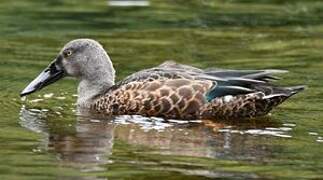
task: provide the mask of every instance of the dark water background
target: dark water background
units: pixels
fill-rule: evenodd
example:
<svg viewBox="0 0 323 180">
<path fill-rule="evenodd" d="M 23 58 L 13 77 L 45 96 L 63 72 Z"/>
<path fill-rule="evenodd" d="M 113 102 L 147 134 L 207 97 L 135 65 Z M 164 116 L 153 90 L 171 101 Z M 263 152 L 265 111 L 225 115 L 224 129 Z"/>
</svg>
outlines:
<svg viewBox="0 0 323 180">
<path fill-rule="evenodd" d="M 106 1 L 66 0 L 1 0 L 0 7 L 0 179 L 150 179 L 154 178 L 175 179 L 205 179 L 218 177 L 237 178 L 323 178 L 323 173 L 323 38 L 323 2 L 319 0 L 152 0 L 149 7 L 108 7 Z M 290 71 L 280 83 L 288 85 L 307 84 L 308 90 L 294 97 L 274 111 L 270 117 L 242 122 L 215 123 L 207 122 L 166 122 L 161 119 L 152 119 L 135 116 L 126 116 L 103 120 L 75 115 L 76 81 L 71 79 L 65 79 L 22 101 L 18 95 L 25 85 L 29 82 L 52 60 L 63 45 L 70 40 L 83 37 L 92 38 L 101 42 L 112 58 L 119 79 L 138 70 L 154 66 L 170 59 L 202 68 L 211 67 L 242 69 L 257 69 L 272 68 L 285 69 Z"/>
</svg>

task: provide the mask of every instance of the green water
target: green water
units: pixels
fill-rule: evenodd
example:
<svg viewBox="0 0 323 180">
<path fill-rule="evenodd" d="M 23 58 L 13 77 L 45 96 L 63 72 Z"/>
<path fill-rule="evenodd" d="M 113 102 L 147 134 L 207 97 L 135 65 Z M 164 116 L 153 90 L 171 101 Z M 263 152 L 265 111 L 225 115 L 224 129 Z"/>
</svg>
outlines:
<svg viewBox="0 0 323 180">
<path fill-rule="evenodd" d="M 98 1 L 72 0 L 1 0 L 0 5 L 0 162 L 0 179 L 201 179 L 222 178 L 315 179 L 323 178 L 323 33 L 323 2 L 319 0 L 166 0 L 153 0 L 150 7 L 108 7 L 105 0 Z M 307 84 L 307 90 L 293 98 L 272 112 L 271 116 L 261 119 L 235 123 L 167 122 L 162 120 L 134 117 L 123 117 L 101 120 L 75 115 L 75 105 L 76 81 L 72 79 L 65 79 L 31 96 L 25 101 L 20 100 L 19 93 L 56 55 L 60 48 L 70 40 L 82 37 L 92 38 L 101 42 L 112 58 L 119 79 L 141 69 L 151 67 L 170 59 L 203 68 L 212 66 L 223 68 L 248 69 L 276 68 L 289 70 L 280 83 L 288 85 Z"/>
</svg>

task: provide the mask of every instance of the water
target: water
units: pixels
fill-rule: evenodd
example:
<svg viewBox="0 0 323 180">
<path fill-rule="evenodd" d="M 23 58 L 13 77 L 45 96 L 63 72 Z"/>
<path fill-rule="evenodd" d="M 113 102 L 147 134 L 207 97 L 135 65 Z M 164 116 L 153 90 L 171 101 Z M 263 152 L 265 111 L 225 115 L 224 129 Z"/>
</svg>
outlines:
<svg viewBox="0 0 323 180">
<path fill-rule="evenodd" d="M 150 7 L 107 7 L 106 1 L 25 0 L 17 1 L 2 0 L 0 4 L 0 129 L 0 179 L 185 179 L 240 178 L 244 179 L 261 178 L 322 178 L 323 174 L 323 100 L 322 80 L 323 58 L 323 2 L 302 0 L 223 1 L 219 0 L 189 1 L 190 0 L 164 1 L 152 0 Z M 290 74 L 284 74 L 282 83 L 287 85 L 306 84 L 308 89 L 273 111 L 272 115 L 264 118 L 247 121 L 223 122 L 180 121 L 172 120 L 168 121 L 158 118 L 151 119 L 138 116 L 122 116 L 110 119 L 102 119 L 75 115 L 76 81 L 72 79 L 65 79 L 25 99 L 20 99 L 19 93 L 56 55 L 59 50 L 67 41 L 82 37 L 94 38 L 102 43 L 110 55 L 117 70 L 118 79 L 141 69 L 151 67 L 170 59 L 199 67 L 214 67 L 242 69 L 279 68 L 289 70 Z"/>
<path fill-rule="evenodd" d="M 150 2 L 149 4 L 149 1 L 143 0 L 109 0 L 108 3 L 108 5 L 113 6 L 149 6 Z"/>
</svg>

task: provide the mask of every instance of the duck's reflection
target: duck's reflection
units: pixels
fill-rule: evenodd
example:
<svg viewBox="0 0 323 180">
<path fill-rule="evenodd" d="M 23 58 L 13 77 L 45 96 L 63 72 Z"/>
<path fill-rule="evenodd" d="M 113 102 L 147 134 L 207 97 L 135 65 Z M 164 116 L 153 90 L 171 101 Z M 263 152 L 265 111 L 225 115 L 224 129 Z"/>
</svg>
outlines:
<svg viewBox="0 0 323 180">
<path fill-rule="evenodd" d="M 40 152 L 42 150 L 53 152 L 63 165 L 66 165 L 80 168 L 84 171 L 93 171 L 98 170 L 100 164 L 105 164 L 109 162 L 108 158 L 112 151 L 113 143 L 114 139 L 115 125 L 109 121 L 101 121 L 83 117 L 77 117 L 77 121 L 72 119 L 76 117 L 66 118 L 53 116 L 49 113 L 44 113 L 35 109 L 28 110 L 23 108 L 21 111 L 20 120 L 21 125 L 35 132 L 44 134 L 44 138 L 39 148 Z"/>
<path fill-rule="evenodd" d="M 123 116 L 110 120 L 105 119 L 101 120 L 85 117 L 77 117 L 77 120 L 69 120 L 65 117 L 60 119 L 55 116 L 46 116 L 40 111 L 22 109 L 20 121 L 23 126 L 36 132 L 41 132 L 45 134 L 44 143 L 41 148 L 49 151 L 55 153 L 60 160 L 65 165 L 71 165 L 81 167 L 85 171 L 97 170 L 100 164 L 104 164 L 109 163 L 109 157 L 113 151 L 113 144 L 117 141 L 122 141 L 131 146 L 142 146 L 148 149 L 146 153 L 200 157 L 228 159 L 260 160 L 269 155 L 272 151 L 266 143 L 268 136 L 256 136 L 248 134 L 243 134 L 242 131 L 237 132 L 229 131 L 219 132 L 219 129 L 227 125 L 222 124 L 208 123 L 188 123 L 166 122 L 159 119 L 152 121 L 142 117 L 136 116 Z M 88 165 L 93 163 L 93 166 Z M 76 117 L 69 117 L 72 119 Z"/>
<path fill-rule="evenodd" d="M 76 122 L 75 129 L 74 133 L 69 134 L 59 133 L 49 133 L 48 140 L 48 148 L 58 154 L 59 158 L 66 162 L 79 163 L 106 163 L 106 156 L 110 154 L 112 150 L 114 135 L 114 125 L 108 123 L 103 121 L 92 123 L 88 121 L 82 119 Z"/>
</svg>

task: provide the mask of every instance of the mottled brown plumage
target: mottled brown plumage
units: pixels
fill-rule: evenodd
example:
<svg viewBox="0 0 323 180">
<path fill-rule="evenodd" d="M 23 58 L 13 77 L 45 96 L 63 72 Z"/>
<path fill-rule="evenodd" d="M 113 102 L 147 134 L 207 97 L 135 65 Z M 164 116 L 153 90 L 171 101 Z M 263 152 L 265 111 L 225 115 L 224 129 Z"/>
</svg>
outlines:
<svg viewBox="0 0 323 180">
<path fill-rule="evenodd" d="M 108 90 L 105 94 L 97 97 L 95 102 L 90 108 L 96 112 L 109 115 L 138 114 L 146 116 L 157 116 L 174 119 L 220 119 L 249 118 L 266 115 L 274 107 L 281 103 L 290 96 L 303 87 L 291 88 L 283 88 L 271 87 L 265 80 L 258 82 L 251 81 L 255 86 L 252 90 L 236 95 L 230 95 L 235 93 L 229 93 L 223 96 L 215 97 L 209 101 L 207 97 L 209 93 L 221 84 L 221 81 L 228 81 L 221 79 L 230 77 L 217 77 L 210 81 L 213 77 L 208 77 L 206 72 L 196 68 L 171 62 L 166 62 L 158 67 L 141 71 L 130 76 L 113 87 Z M 270 79 L 271 76 L 267 73 L 266 78 Z M 240 90 L 238 87 L 237 92 L 243 91 L 245 89 Z M 229 72 L 222 70 L 217 70 L 220 75 L 220 71 Z M 236 81 L 240 79 L 231 77 Z M 240 80 L 245 83 L 245 78 Z M 281 94 L 274 94 L 279 91 Z M 217 72 L 213 70 L 207 72 Z M 251 87 L 250 85 L 243 88 Z M 268 92 L 268 96 L 264 93 Z"/>
<path fill-rule="evenodd" d="M 112 115 L 129 114 L 139 114 L 147 116 L 161 116 L 166 118 L 189 119 L 199 118 L 199 109 L 206 104 L 205 94 L 214 84 L 210 81 L 206 81 L 182 79 L 167 79 L 163 80 L 158 80 L 134 82 L 122 85 L 118 88 L 107 92 L 104 96 L 99 97 L 92 108 L 101 113 L 104 113 Z"/>
</svg>

